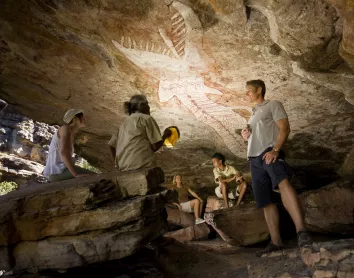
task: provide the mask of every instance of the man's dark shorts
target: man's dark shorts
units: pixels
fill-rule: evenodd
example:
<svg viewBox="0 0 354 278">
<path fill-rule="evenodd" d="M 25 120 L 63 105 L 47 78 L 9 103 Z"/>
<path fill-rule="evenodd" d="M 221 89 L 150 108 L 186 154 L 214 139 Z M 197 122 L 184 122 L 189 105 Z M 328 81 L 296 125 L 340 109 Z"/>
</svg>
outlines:
<svg viewBox="0 0 354 278">
<path fill-rule="evenodd" d="M 272 201 L 272 191 L 278 188 L 279 183 L 285 179 L 290 179 L 292 175 L 292 171 L 289 165 L 285 161 L 285 153 L 281 150 L 278 158 L 275 163 L 266 164 L 265 160 L 262 160 L 263 155 L 267 152 L 271 151 L 273 148 L 267 148 L 260 156 L 254 157 L 249 157 L 250 166 L 252 178 L 252 187 L 257 206 L 258 208 L 262 208 L 273 202 Z"/>
</svg>

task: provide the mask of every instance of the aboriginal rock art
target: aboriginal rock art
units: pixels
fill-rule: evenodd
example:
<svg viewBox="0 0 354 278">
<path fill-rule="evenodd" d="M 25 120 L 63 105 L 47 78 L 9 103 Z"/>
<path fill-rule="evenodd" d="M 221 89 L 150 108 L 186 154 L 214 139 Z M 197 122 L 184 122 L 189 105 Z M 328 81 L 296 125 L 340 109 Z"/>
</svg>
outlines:
<svg viewBox="0 0 354 278">
<path fill-rule="evenodd" d="M 197 119 L 213 128 L 222 138 L 227 147 L 236 155 L 244 155 L 245 149 L 244 141 L 240 135 L 235 133 L 235 129 L 244 128 L 247 122 L 245 118 L 233 111 L 233 109 L 244 109 L 250 111 L 252 110 L 246 106 L 236 106 L 228 107 L 220 105 L 208 98 L 207 94 L 223 95 L 219 90 L 206 86 L 201 73 L 206 72 L 213 66 L 214 60 L 206 54 L 202 47 L 202 37 L 203 31 L 202 26 L 198 18 L 190 7 L 177 1 L 173 1 L 171 5 L 175 13 L 171 17 L 171 29 L 169 33 L 162 27 L 158 28 L 159 33 L 165 43 L 165 47 L 157 46 L 153 43 L 140 41 L 138 44 L 134 39 L 122 36 L 119 42 L 112 40 L 112 42 L 118 50 L 122 52 L 131 62 L 150 75 L 159 79 L 159 101 L 165 102 L 176 96 L 180 101 Z"/>
</svg>

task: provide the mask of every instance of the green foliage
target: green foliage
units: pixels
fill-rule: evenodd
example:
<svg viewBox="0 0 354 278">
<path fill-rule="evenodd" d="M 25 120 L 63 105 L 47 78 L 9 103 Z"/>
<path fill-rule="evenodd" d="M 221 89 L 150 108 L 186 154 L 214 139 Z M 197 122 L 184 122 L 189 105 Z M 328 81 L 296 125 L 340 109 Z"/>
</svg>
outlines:
<svg viewBox="0 0 354 278">
<path fill-rule="evenodd" d="M 17 189 L 18 188 L 18 184 L 16 182 L 10 181 L 2 181 L 4 182 L 0 182 L 0 196 L 3 195 L 4 195 L 8 193 Z"/>
<path fill-rule="evenodd" d="M 83 168 L 91 171 L 96 173 L 100 173 L 100 171 L 96 168 L 91 165 L 85 160 L 83 159 L 81 164 L 78 165 Z"/>
</svg>

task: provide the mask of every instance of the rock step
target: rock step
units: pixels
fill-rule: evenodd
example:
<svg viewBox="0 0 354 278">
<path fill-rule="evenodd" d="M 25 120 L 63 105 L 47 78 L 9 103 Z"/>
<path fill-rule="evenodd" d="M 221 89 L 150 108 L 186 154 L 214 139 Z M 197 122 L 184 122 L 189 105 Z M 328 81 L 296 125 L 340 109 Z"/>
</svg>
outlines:
<svg viewBox="0 0 354 278">
<path fill-rule="evenodd" d="M 122 258 L 130 255 L 160 235 L 165 230 L 166 224 L 166 217 L 163 213 L 150 219 L 140 220 L 119 228 L 102 231 L 94 231 L 73 236 L 53 237 L 38 241 L 25 241 L 16 245 L 12 252 L 12 256 L 16 263 L 14 268 L 17 273 L 26 270 L 33 272 L 46 269 L 59 270 L 82 266 L 88 264 Z"/>
<path fill-rule="evenodd" d="M 184 242 L 188 241 L 201 240 L 208 239 L 208 237 L 210 233 L 210 229 L 206 223 L 201 223 L 203 224 L 194 225 L 175 231 L 165 233 L 164 236 L 165 237 L 173 238 L 178 241 L 183 243 Z"/>
<path fill-rule="evenodd" d="M 89 231 L 112 228 L 118 229 L 130 222 L 159 214 L 164 210 L 164 201 L 160 194 L 153 194 L 155 195 L 142 196 L 131 200 L 127 200 L 115 203 L 111 203 L 98 208 L 65 215 L 55 215 L 55 210 L 53 210 L 52 217 L 29 214 L 25 214 L 17 219 L 13 219 L 12 222 L 2 223 L 0 227 L 0 245 L 14 244 L 20 241 L 30 241 L 42 239 L 46 237 L 74 235 Z"/>
<path fill-rule="evenodd" d="M 195 224 L 195 218 L 193 213 L 187 213 L 183 212 L 176 208 L 171 208 L 170 206 L 166 206 L 167 215 L 168 215 L 167 221 L 172 224 L 177 226 L 184 227 L 188 227 Z"/>
<path fill-rule="evenodd" d="M 311 248 L 293 249 L 289 249 L 264 255 L 259 259 L 253 260 L 248 266 L 248 270 L 249 278 L 269 277 L 316 278 L 349 278 L 354 277 L 354 239 L 344 239 L 340 240 L 314 243 Z"/>
<path fill-rule="evenodd" d="M 256 208 L 254 204 L 242 204 L 241 206 L 217 210 L 211 212 L 207 212 L 203 215 L 206 222 L 214 228 L 225 241 L 231 245 L 238 245 L 245 246 L 254 244 L 266 240 L 269 236 L 267 225 L 264 218 L 263 210 Z"/>
<path fill-rule="evenodd" d="M 130 255 L 164 233 L 167 227 L 167 215 L 164 203 L 176 199 L 176 193 L 158 187 L 164 180 L 164 173 L 159 167 L 154 169 L 125 172 L 113 172 L 38 186 L 11 193 L 0 198 L 0 270 L 6 270 L 13 269 L 17 272 L 25 271 L 34 272 L 45 269 L 62 270 L 108 260 L 119 259 Z"/>
</svg>

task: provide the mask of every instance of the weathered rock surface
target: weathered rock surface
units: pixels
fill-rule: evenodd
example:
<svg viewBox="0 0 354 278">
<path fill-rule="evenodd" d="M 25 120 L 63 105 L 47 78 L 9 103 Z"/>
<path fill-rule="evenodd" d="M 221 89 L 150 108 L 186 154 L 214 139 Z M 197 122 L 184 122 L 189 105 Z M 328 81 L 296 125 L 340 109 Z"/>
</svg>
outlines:
<svg viewBox="0 0 354 278">
<path fill-rule="evenodd" d="M 12 253 L 16 261 L 15 269 L 21 271 L 21 270 L 60 269 L 64 269 L 81 266 L 86 264 L 115 259 L 122 258 L 132 254 L 152 240 L 162 234 L 166 226 L 165 216 L 159 210 L 157 214 L 149 220 L 143 219 L 135 223 L 125 225 L 121 228 L 116 226 L 112 231 L 89 232 L 82 235 L 73 236 L 55 237 L 35 242 L 28 241 L 17 244 Z"/>
<path fill-rule="evenodd" d="M 108 174 L 82 178 L 78 184 L 76 179 L 42 185 L 11 193 L 4 196 L 0 197 L 1 202 L 0 229 L 8 232 L 0 238 L 0 244 L 10 244 L 18 242 L 20 240 L 37 240 L 49 236 L 65 235 L 75 233 L 75 230 L 72 230 L 75 225 L 84 225 L 85 218 L 90 219 L 96 219 L 106 226 L 114 225 L 114 221 L 118 221 L 119 217 L 125 218 L 122 213 L 127 209 L 134 211 L 134 205 L 137 213 L 140 213 L 139 206 L 144 206 L 145 199 L 140 201 L 140 205 L 138 199 L 133 202 L 127 202 L 128 207 L 122 206 L 114 202 L 130 197 L 143 196 L 163 182 L 163 171 L 159 168 L 155 168 L 148 170 L 142 170 L 123 173 L 112 172 Z M 86 229 L 94 229 L 95 223 L 88 221 L 85 225 L 89 225 L 82 230 L 76 232 L 81 232 Z M 107 218 L 100 218 L 99 215 L 103 211 L 110 216 Z M 99 211 L 90 211 L 90 213 L 85 212 L 96 207 L 100 207 Z M 122 210 L 115 216 L 116 220 L 113 218 L 114 211 Z M 118 181 L 118 187 L 108 178 Z M 61 226 L 65 223 L 72 223 L 65 228 Z M 113 209 L 107 205 L 113 202 Z M 60 233 L 67 228 L 66 232 Z M 130 185 L 127 181 L 131 181 Z M 113 211 L 113 215 L 109 214 Z"/>
<path fill-rule="evenodd" d="M 328 277 L 330 278 L 335 277 L 354 277 L 354 239 L 345 239 L 337 241 L 314 243 L 312 248 L 301 248 L 301 257 L 303 261 L 310 269 L 313 274 L 313 278 Z"/>
<path fill-rule="evenodd" d="M 178 209 L 169 207 L 170 206 L 166 206 L 167 215 L 168 215 L 167 221 L 172 224 L 177 226 L 184 227 L 188 227 L 194 225 L 195 221 L 195 218 L 193 213 L 187 213 L 183 212 Z"/>
<path fill-rule="evenodd" d="M 354 56 L 354 43 L 353 39 L 354 27 L 354 12 L 352 6 L 352 0 L 329 0 L 335 6 L 343 20 L 343 34 L 339 51 L 340 55 L 350 64 L 353 69 L 354 67 L 354 62 L 353 64 Z"/>
<path fill-rule="evenodd" d="M 163 237 L 173 238 L 182 243 L 187 241 L 204 240 L 208 239 L 208 237 L 210 233 L 210 229 L 206 223 L 201 223 L 203 224 L 194 225 L 174 231 L 165 233 Z"/>
<path fill-rule="evenodd" d="M 12 268 L 13 262 L 11 260 L 10 256 L 10 252 L 8 248 L 6 247 L 0 246 L 0 270 L 10 270 Z"/>
<path fill-rule="evenodd" d="M 130 255 L 153 239 L 164 233 L 167 226 L 167 215 L 165 211 L 165 201 L 169 195 L 167 191 L 163 190 L 158 193 L 158 185 L 162 183 L 164 178 L 162 170 L 158 168 L 128 172 L 114 172 L 54 183 L 44 184 L 10 193 L 0 198 L 0 252 L 9 252 L 14 261 L 12 266 L 18 271 L 28 270 L 35 271 L 43 269 L 65 269 L 91 263 L 120 258 Z M 5 260 L 0 262 L 6 265 L 7 261 Z M 146 195 L 153 191 L 153 195 Z"/>
<path fill-rule="evenodd" d="M 262 78 L 267 82 L 267 98 L 282 101 L 290 117 L 292 145 L 286 147 L 291 151 L 289 157 L 296 160 L 303 169 L 320 161 L 335 172 L 353 148 L 354 138 L 353 114 L 352 97 L 353 72 L 347 63 L 352 64 L 352 25 L 350 1 L 325 0 L 295 1 L 242 1 L 238 0 L 218 1 L 166 1 L 152 0 L 119 2 L 111 0 L 103 2 L 85 1 L 65 2 L 54 0 L 50 2 L 3 0 L 0 5 L 0 90 L 0 97 L 15 105 L 28 117 L 51 124 L 59 124 L 66 109 L 79 106 L 84 108 L 90 117 L 85 131 L 81 155 L 100 168 L 109 168 L 107 142 L 124 119 L 122 103 L 135 93 L 144 92 L 148 97 L 152 107 L 152 114 L 162 128 L 171 125 L 177 125 L 183 133 L 177 149 L 159 154 L 159 161 L 168 163 L 167 167 L 188 168 L 203 165 L 216 150 L 224 153 L 231 159 L 245 159 L 246 146 L 235 130 L 243 127 L 250 115 L 250 107 L 243 92 L 246 79 Z"/>
<path fill-rule="evenodd" d="M 213 212 L 213 211 L 222 209 L 226 208 L 225 205 L 224 200 L 219 198 L 215 196 L 209 196 L 207 200 L 207 202 L 205 212 Z"/>
<path fill-rule="evenodd" d="M 350 235 L 354 235 L 354 182 L 346 180 L 342 180 L 321 188 L 320 189 L 307 192 L 300 195 L 300 201 L 301 201 L 305 217 L 305 223 L 308 229 L 315 232 L 333 233 Z"/>
<path fill-rule="evenodd" d="M 339 278 L 354 277 L 354 239 L 344 239 L 342 240 L 314 243 L 312 247 L 313 256 L 310 264 L 305 264 L 301 258 L 304 258 L 304 251 L 300 251 L 299 249 L 290 249 L 263 255 L 260 259 L 250 262 L 248 269 L 249 278 L 266 278 L 270 277 L 287 278 L 325 278 L 323 277 L 333 278 L 337 277 Z"/>
<path fill-rule="evenodd" d="M 226 242 L 232 245 L 238 245 L 245 246 L 254 244 L 266 240 L 269 236 L 268 228 L 264 218 L 264 215 L 262 210 L 256 208 L 254 204 L 245 204 L 239 206 L 205 213 L 204 218 L 208 224 L 212 226 Z"/>
<path fill-rule="evenodd" d="M 1 120 L 0 123 L 0 151 L 8 154 L 12 154 L 24 159 L 39 163 L 43 165 L 45 164 L 47 154 L 51 138 L 58 128 L 44 123 L 37 122 L 20 114 L 9 104 L 4 111 L 0 115 Z"/>
<path fill-rule="evenodd" d="M 24 159 L 14 155 L 8 155 L 4 153 L 0 153 L 0 171 L 2 180 L 7 180 L 14 181 L 21 186 L 24 184 L 28 185 L 32 185 L 36 183 L 42 183 L 47 181 L 41 174 L 43 170 L 43 165 L 36 162 Z"/>
</svg>

